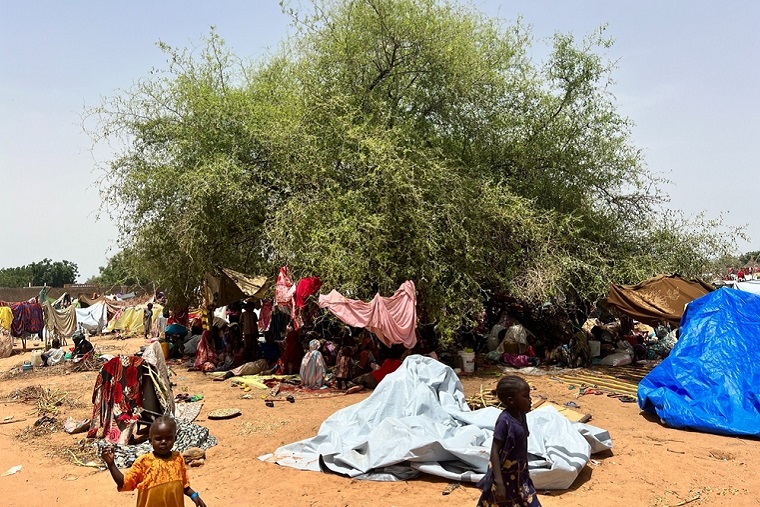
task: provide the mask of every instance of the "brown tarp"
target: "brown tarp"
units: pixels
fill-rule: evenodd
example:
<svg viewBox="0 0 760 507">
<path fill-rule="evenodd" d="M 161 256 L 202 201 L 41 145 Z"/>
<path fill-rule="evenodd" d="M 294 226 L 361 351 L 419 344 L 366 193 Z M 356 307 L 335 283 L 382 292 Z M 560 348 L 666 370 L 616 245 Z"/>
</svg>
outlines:
<svg viewBox="0 0 760 507">
<path fill-rule="evenodd" d="M 209 274 L 205 274 L 205 295 L 206 303 L 219 307 L 246 298 L 262 298 L 266 290 L 272 285 L 266 276 L 251 276 L 226 268 L 221 268 L 219 278 Z"/>
<path fill-rule="evenodd" d="M 699 279 L 687 280 L 677 275 L 660 275 L 635 285 L 611 285 L 607 300 L 607 304 L 638 321 L 654 326 L 660 321 L 666 321 L 679 326 L 686 304 L 716 289 L 713 286 Z"/>
</svg>

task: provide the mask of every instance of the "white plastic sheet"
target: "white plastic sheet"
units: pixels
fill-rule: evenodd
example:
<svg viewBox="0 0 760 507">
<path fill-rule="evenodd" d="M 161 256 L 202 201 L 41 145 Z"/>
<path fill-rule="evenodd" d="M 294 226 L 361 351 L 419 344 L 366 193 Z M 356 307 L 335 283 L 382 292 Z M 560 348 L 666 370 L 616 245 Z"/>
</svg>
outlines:
<svg viewBox="0 0 760 507">
<path fill-rule="evenodd" d="M 467 405 L 460 381 L 452 369 L 433 359 L 416 354 L 408 357 L 397 371 L 385 377 L 372 394 L 361 402 L 338 411 L 324 421 L 315 437 L 281 447 L 259 459 L 303 470 L 331 472 L 354 478 L 389 481 L 408 479 L 422 472 L 453 480 L 477 482 L 487 470 L 494 426 L 500 411 L 492 407 L 471 411 Z M 612 448 L 612 442 L 607 432 L 596 427 L 571 422 L 549 406 L 528 413 L 529 439 L 529 463 L 531 475 L 537 489 L 564 489 L 569 487 L 590 458 L 591 453 Z"/>
<path fill-rule="evenodd" d="M 85 308 L 76 308 L 76 316 L 77 324 L 79 328 L 87 331 L 100 333 L 107 327 L 107 311 L 105 303 L 97 303 Z"/>
</svg>

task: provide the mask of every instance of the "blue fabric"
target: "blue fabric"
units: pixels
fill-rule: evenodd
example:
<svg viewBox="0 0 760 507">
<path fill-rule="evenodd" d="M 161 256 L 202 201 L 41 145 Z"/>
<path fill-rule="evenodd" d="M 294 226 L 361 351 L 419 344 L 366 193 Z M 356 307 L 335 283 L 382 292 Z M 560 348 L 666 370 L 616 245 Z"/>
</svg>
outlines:
<svg viewBox="0 0 760 507">
<path fill-rule="evenodd" d="M 760 436 L 760 398 L 757 387 L 760 383 L 760 296 L 746 292 L 722 288 L 690 303 L 681 321 L 681 337 L 670 355 L 641 381 L 638 388 L 638 407 L 657 415 L 668 426 L 719 434 Z"/>
</svg>

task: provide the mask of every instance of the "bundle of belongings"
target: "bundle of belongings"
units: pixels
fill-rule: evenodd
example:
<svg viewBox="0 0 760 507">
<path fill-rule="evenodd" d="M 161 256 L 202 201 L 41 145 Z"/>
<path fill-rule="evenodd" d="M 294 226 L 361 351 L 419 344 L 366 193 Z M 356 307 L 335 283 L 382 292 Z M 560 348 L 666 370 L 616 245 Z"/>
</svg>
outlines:
<svg viewBox="0 0 760 507">
<path fill-rule="evenodd" d="M 338 411 L 326 420 L 315 437 L 281 447 L 258 459 L 302 470 L 321 471 L 353 478 L 383 481 L 408 480 L 423 472 L 457 481 L 478 482 L 487 471 L 494 429 L 500 410 L 491 406 L 471 412 L 467 404 L 459 379 L 451 368 L 431 358 L 419 355 L 410 355 L 397 370 L 384 378 L 370 396 L 361 402 Z M 573 423 L 548 405 L 527 413 L 527 420 L 530 433 L 528 443 L 530 475 L 537 489 L 565 489 L 570 487 L 593 453 L 611 449 L 612 443 L 607 431 L 587 424 Z"/>
<path fill-rule="evenodd" d="M 161 415 L 174 415 L 175 409 L 168 369 L 159 343 L 155 342 L 145 349 L 142 356 L 117 356 L 107 361 L 98 374 L 92 396 L 93 410 L 88 437 L 102 439 L 99 445 L 117 444 L 115 448 L 115 462 L 120 468 L 129 467 L 137 457 L 151 450 L 151 442 L 145 441 L 138 445 L 130 445 L 135 441 L 146 438 L 151 421 Z M 178 419 L 178 436 L 174 449 L 180 452 L 190 447 L 208 448 L 217 444 L 206 428 Z"/>
</svg>

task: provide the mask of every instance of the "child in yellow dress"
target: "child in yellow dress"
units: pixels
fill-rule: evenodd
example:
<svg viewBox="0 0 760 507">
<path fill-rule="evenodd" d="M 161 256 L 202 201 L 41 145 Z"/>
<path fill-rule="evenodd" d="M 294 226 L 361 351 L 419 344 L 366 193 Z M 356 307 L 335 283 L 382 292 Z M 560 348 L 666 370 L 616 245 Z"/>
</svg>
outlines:
<svg viewBox="0 0 760 507">
<path fill-rule="evenodd" d="M 114 451 L 107 447 L 101 454 L 120 492 L 138 490 L 137 507 L 184 507 L 184 495 L 189 496 L 198 507 L 207 507 L 197 492 L 191 490 L 184 460 L 180 453 L 171 450 L 176 440 L 177 426 L 175 420 L 167 416 L 160 416 L 152 423 L 149 435 L 153 451 L 139 457 L 125 475 L 114 465 Z"/>
</svg>

